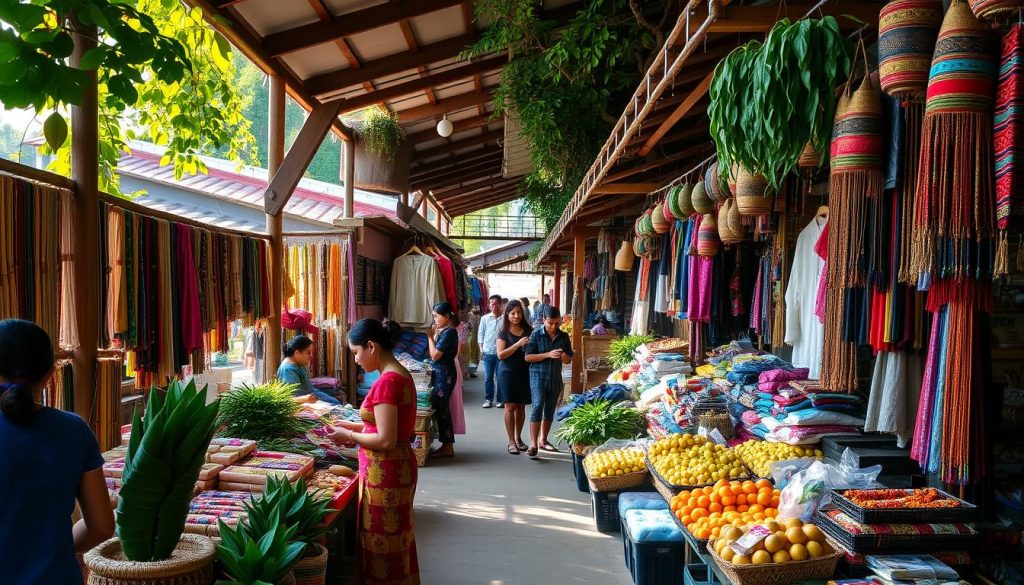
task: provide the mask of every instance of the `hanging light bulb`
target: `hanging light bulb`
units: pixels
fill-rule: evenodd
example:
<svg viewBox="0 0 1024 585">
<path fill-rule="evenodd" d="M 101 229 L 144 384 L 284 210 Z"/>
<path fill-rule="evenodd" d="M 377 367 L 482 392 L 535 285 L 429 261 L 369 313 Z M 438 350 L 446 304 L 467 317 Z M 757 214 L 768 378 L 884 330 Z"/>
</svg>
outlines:
<svg viewBox="0 0 1024 585">
<path fill-rule="evenodd" d="M 442 120 L 437 123 L 436 128 L 438 134 L 442 137 L 448 138 L 453 132 L 454 128 L 452 123 L 447 119 L 447 115 L 445 114 Z"/>
</svg>

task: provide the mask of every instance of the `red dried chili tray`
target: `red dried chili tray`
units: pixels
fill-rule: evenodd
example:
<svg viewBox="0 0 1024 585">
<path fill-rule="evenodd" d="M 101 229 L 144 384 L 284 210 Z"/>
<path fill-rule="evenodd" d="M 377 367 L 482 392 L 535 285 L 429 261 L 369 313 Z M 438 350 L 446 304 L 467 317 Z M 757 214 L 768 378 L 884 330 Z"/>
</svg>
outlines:
<svg viewBox="0 0 1024 585">
<path fill-rule="evenodd" d="M 853 502 L 844 495 L 845 490 L 833 490 L 832 495 L 832 504 L 855 521 L 862 524 L 876 524 L 929 523 L 933 524 L 973 522 L 976 520 L 977 510 L 976 506 L 940 490 L 935 490 L 942 499 L 952 500 L 958 503 L 958 507 L 880 508 L 865 508 Z M 909 495 L 916 490 L 908 489 L 890 489 L 884 491 L 903 492 Z M 883 491 L 881 490 L 856 490 L 860 491 Z"/>
</svg>

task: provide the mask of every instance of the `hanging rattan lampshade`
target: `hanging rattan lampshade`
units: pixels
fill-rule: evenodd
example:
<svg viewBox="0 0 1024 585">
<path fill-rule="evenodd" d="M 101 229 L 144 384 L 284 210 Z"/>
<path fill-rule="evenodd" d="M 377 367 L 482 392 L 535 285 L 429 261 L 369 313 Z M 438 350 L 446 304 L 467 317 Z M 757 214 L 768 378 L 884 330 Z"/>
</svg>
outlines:
<svg viewBox="0 0 1024 585">
<path fill-rule="evenodd" d="M 614 265 L 615 270 L 625 272 L 631 271 L 634 263 L 635 257 L 632 247 L 628 241 L 623 240 L 619 249 L 615 256 Z"/>
<path fill-rule="evenodd" d="M 943 17 L 942 0 L 893 0 L 881 9 L 879 19 L 879 40 L 878 45 L 880 86 L 884 93 L 905 101 L 922 101 L 926 93 L 934 48 Z"/>
</svg>

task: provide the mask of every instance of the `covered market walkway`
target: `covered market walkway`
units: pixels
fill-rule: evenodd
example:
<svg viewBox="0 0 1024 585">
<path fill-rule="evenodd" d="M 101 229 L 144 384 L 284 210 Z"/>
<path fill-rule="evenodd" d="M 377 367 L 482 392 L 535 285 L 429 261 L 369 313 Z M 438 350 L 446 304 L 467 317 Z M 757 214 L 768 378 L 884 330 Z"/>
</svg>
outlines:
<svg viewBox="0 0 1024 585">
<path fill-rule="evenodd" d="M 551 583 L 587 583 L 593 585 L 633 585 L 623 561 L 622 543 L 617 536 L 596 532 L 591 514 L 589 495 L 576 491 L 569 454 L 542 454 L 542 459 L 533 462 L 525 455 L 511 456 L 506 453 L 501 410 L 479 408 L 483 399 L 482 378 L 466 380 L 465 393 L 467 435 L 457 437 L 457 459 L 434 460 L 420 472 L 416 501 L 416 533 L 422 582 L 455 585 L 539 585 Z"/>
</svg>

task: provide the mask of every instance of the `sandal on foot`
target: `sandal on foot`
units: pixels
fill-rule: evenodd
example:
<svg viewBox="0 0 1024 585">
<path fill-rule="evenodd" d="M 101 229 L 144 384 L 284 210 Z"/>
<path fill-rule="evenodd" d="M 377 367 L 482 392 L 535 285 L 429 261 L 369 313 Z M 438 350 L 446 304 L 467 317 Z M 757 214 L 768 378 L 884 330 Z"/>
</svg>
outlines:
<svg viewBox="0 0 1024 585">
<path fill-rule="evenodd" d="M 556 453 L 561 452 L 551 444 L 546 441 L 540 445 L 540 449 L 544 450 L 544 451 Z"/>
<path fill-rule="evenodd" d="M 520 441 L 516 443 L 516 445 L 519 451 L 525 451 L 529 448 L 528 447 L 524 442 Z"/>
<path fill-rule="evenodd" d="M 428 458 L 434 459 L 441 458 L 450 458 L 454 457 L 454 453 L 450 451 L 445 451 L 439 448 L 429 452 Z"/>
<path fill-rule="evenodd" d="M 507 449 L 508 449 L 508 453 L 511 455 L 519 455 L 520 453 L 519 449 L 514 445 L 509 445 Z"/>
<path fill-rule="evenodd" d="M 537 448 L 533 447 L 529 447 L 527 451 L 527 455 L 532 459 L 536 459 L 537 457 L 538 452 Z"/>
</svg>

